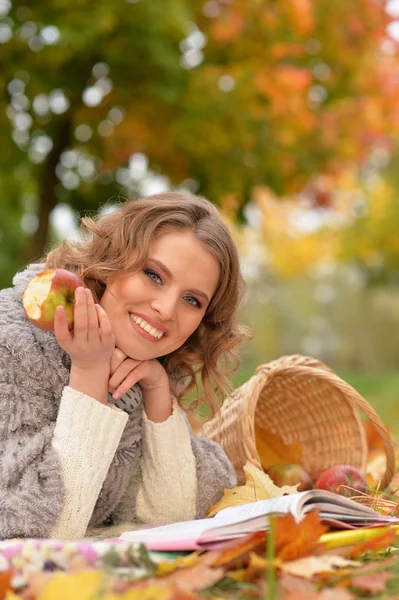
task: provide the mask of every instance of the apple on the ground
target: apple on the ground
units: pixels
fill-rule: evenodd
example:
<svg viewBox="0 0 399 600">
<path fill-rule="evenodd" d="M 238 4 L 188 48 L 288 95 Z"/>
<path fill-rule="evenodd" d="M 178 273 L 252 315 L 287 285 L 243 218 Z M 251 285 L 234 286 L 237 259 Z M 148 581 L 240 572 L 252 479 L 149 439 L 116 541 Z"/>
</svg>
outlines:
<svg viewBox="0 0 399 600">
<path fill-rule="evenodd" d="M 279 488 L 285 485 L 294 485 L 299 484 L 298 491 L 304 491 L 312 488 L 313 486 L 310 476 L 306 469 L 301 464 L 278 464 L 270 466 L 267 470 L 267 473 L 273 481 Z"/>
<path fill-rule="evenodd" d="M 327 490 L 349 497 L 364 492 L 367 486 L 366 480 L 362 473 L 357 469 L 349 465 L 338 465 L 328 469 L 320 474 L 314 485 L 315 489 Z"/>
<path fill-rule="evenodd" d="M 40 273 L 31 280 L 25 290 L 22 299 L 22 303 L 27 317 L 32 324 L 41 329 L 48 330 L 54 330 L 54 317 L 56 307 L 61 305 L 65 307 L 68 326 L 71 330 L 73 326 L 73 318 L 75 298 L 74 297 L 76 288 L 80 286 L 85 287 L 83 281 L 75 274 L 64 269 L 58 268 L 47 269 Z"/>
</svg>

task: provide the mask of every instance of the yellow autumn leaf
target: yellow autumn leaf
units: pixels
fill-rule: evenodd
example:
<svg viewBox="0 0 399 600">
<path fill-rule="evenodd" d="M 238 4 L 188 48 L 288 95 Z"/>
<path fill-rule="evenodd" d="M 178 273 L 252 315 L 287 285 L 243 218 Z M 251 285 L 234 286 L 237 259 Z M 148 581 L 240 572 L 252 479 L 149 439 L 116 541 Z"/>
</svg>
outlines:
<svg viewBox="0 0 399 600">
<path fill-rule="evenodd" d="M 223 509 L 229 507 L 266 499 L 278 497 L 287 494 L 296 493 L 298 485 L 292 486 L 286 486 L 280 487 L 276 486 L 268 475 L 264 472 L 256 467 L 251 463 L 247 461 L 244 467 L 246 481 L 245 485 L 239 486 L 229 489 L 225 489 L 222 497 L 219 502 L 210 507 L 208 516 L 213 516 Z"/>
<path fill-rule="evenodd" d="M 99 571 L 90 570 L 92 571 L 84 571 L 76 573 L 56 573 L 49 583 L 46 586 L 38 598 L 38 600 L 70 600 L 77 597 L 80 600 L 93 600 L 93 598 L 99 597 L 104 587 L 103 573 Z"/>
<path fill-rule="evenodd" d="M 255 434 L 256 446 L 262 467 L 266 470 L 273 465 L 282 464 L 301 464 L 302 456 L 302 445 L 298 442 L 294 442 L 290 444 L 285 444 L 281 437 L 277 434 L 265 430 L 261 428 L 255 422 Z"/>
</svg>

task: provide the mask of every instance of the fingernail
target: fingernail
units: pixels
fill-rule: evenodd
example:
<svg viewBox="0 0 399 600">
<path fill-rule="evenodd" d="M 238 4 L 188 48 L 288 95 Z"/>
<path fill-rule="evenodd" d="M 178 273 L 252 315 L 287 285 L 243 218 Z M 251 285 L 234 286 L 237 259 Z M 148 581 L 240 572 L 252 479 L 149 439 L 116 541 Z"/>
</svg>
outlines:
<svg viewBox="0 0 399 600">
<path fill-rule="evenodd" d="M 117 400 L 118 398 L 119 400 L 120 394 L 116 392 L 112 394 L 113 399 Z"/>
</svg>

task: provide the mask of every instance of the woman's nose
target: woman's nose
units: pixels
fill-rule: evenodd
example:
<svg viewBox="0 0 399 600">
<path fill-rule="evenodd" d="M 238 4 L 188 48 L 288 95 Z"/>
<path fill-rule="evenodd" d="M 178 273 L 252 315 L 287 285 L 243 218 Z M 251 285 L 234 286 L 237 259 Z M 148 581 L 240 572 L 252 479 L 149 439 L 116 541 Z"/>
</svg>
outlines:
<svg viewBox="0 0 399 600">
<path fill-rule="evenodd" d="M 170 293 L 163 293 L 156 296 L 151 303 L 152 309 L 158 313 L 162 319 L 166 320 L 171 318 L 174 316 L 176 309 L 178 300 L 174 294 Z"/>
</svg>

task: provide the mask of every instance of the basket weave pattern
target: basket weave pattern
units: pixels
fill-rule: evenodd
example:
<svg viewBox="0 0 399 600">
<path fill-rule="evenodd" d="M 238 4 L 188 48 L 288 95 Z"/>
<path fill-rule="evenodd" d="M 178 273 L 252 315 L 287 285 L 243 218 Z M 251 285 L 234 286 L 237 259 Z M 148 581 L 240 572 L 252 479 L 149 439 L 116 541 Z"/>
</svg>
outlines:
<svg viewBox="0 0 399 600">
<path fill-rule="evenodd" d="M 395 461 L 393 443 L 381 419 L 363 397 L 321 362 L 309 357 L 295 355 L 282 357 L 270 363 L 259 366 L 254 376 L 236 390 L 225 400 L 219 413 L 210 421 L 204 425 L 203 435 L 220 442 L 235 467 L 240 484 L 245 480 L 243 467 L 247 460 L 262 469 L 256 446 L 254 426 L 265 432 L 266 440 L 268 432 L 278 434 L 286 446 L 296 441 L 302 445 L 302 465 L 314 475 L 334 465 L 343 464 L 352 465 L 365 474 L 368 453 L 367 440 L 359 409 L 370 419 L 383 441 L 386 457 L 386 472 L 380 484 L 381 490 L 388 485 L 394 473 Z"/>
</svg>

